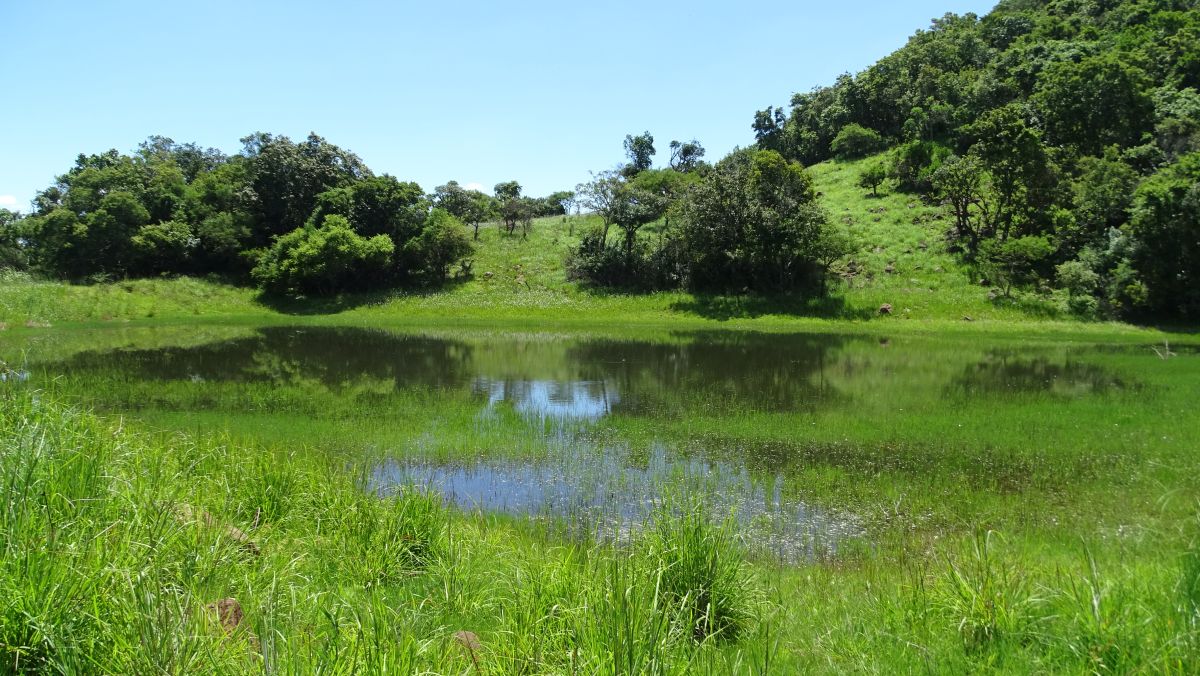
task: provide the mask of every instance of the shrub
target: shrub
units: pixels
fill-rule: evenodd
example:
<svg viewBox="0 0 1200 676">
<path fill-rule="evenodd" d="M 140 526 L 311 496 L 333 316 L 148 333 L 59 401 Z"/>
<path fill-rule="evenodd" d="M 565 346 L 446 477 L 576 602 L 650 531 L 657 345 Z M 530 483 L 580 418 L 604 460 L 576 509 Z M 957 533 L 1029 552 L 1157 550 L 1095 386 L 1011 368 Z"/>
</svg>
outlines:
<svg viewBox="0 0 1200 676">
<path fill-rule="evenodd" d="M 390 238 L 381 234 L 368 239 L 355 234 L 346 218 L 339 216 L 326 216 L 320 228 L 302 227 L 280 237 L 263 256 L 253 271 L 252 276 L 264 289 L 277 292 L 326 294 L 341 291 L 362 289 L 389 272 L 395 248 Z"/>
<path fill-rule="evenodd" d="M 855 123 L 851 123 L 842 128 L 831 143 L 831 149 L 839 159 L 853 159 L 863 157 L 883 149 L 886 145 L 884 140 L 880 134 L 874 130 Z"/>
<path fill-rule="evenodd" d="M 420 234 L 405 244 L 403 251 L 409 272 L 433 280 L 441 280 L 447 278 L 451 266 L 472 253 L 473 248 L 464 226 L 459 220 L 443 209 L 434 209 L 427 218 Z"/>
</svg>

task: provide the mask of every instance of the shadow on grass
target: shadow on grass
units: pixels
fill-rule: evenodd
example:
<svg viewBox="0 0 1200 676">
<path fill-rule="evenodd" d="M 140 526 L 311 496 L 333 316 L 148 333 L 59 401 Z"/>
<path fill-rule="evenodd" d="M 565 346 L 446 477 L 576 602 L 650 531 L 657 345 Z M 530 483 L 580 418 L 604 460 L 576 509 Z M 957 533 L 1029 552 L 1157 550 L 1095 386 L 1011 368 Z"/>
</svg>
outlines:
<svg viewBox="0 0 1200 676">
<path fill-rule="evenodd" d="M 812 297 L 783 295 L 777 296 L 743 296 L 697 295 L 690 299 L 673 303 L 670 307 L 674 311 L 696 314 L 704 318 L 722 321 L 744 318 L 754 318 L 766 315 L 789 315 L 829 319 L 858 320 L 868 319 L 876 314 L 868 308 L 855 308 L 847 306 L 844 298 L 837 296 Z"/>
<path fill-rule="evenodd" d="M 398 286 L 365 292 L 343 293 L 325 296 L 297 296 L 260 292 L 256 298 L 257 302 L 279 313 L 296 316 L 337 314 L 362 307 L 383 304 L 400 297 L 424 297 L 448 293 L 472 278 L 459 276 L 448 280 L 436 286 Z"/>
</svg>

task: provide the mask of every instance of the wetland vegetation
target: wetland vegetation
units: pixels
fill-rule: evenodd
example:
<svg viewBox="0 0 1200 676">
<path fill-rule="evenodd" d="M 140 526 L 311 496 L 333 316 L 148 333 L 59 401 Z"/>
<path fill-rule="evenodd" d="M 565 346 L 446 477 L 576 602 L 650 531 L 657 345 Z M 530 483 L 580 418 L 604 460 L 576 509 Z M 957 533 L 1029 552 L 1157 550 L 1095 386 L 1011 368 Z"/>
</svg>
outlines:
<svg viewBox="0 0 1200 676">
<path fill-rule="evenodd" d="M 670 329 L 582 330 L 246 325 L 10 331 L 2 337 L 6 354 L 18 354 L 5 385 L 5 645 L 14 664 L 61 670 L 408 670 L 512 672 L 644 673 L 918 670 L 1190 670 L 1195 666 L 1197 477 L 1196 347 L 1147 343 L 1016 336 L 762 332 Z M 236 597 L 245 616 L 228 638 L 209 602 Z"/>
<path fill-rule="evenodd" d="M 1200 11 L 1193 0 L 1002 1 L 988 17 L 947 15 L 871 68 L 754 116 L 755 145 L 708 163 L 699 141 L 671 142 L 671 161 L 657 169 L 651 133 L 626 136 L 627 164 L 536 200 L 511 180 L 485 194 L 450 181 L 432 190 L 370 170 L 358 156 L 314 134 L 302 141 L 255 132 L 234 155 L 154 136 L 132 153 L 83 154 L 23 215 L 0 208 L 0 673 L 455 673 L 459 674 L 1200 673 L 1200 341 L 1196 338 L 1200 177 Z"/>
</svg>

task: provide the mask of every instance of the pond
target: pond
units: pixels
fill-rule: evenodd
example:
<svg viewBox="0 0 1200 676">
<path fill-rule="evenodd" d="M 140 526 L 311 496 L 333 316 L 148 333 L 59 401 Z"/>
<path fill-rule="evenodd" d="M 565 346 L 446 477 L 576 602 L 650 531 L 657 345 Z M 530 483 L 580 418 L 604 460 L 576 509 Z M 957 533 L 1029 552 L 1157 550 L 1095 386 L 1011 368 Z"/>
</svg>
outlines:
<svg viewBox="0 0 1200 676">
<path fill-rule="evenodd" d="M 1078 439 L 1069 426 L 1032 411 L 1047 408 L 1096 416 L 1148 391 L 1124 362 L 1156 358 L 1149 347 L 885 337 L 858 335 L 728 332 L 663 332 L 637 337 L 498 331 L 423 333 L 357 328 L 271 326 L 230 330 L 207 339 L 146 332 L 121 335 L 75 332 L 22 347 L 21 374 L 61 389 L 102 410 L 139 415 L 153 426 L 243 434 L 278 441 L 363 450 L 379 458 L 369 487 L 382 493 L 412 484 L 436 492 L 461 509 L 567 522 L 596 534 L 618 534 L 635 527 L 668 496 L 698 497 L 717 518 L 730 519 L 754 550 L 784 560 L 834 555 L 843 543 L 870 538 L 872 490 L 886 503 L 897 482 L 880 483 L 879 476 L 908 477 L 917 491 L 922 480 L 940 473 L 980 490 L 1017 491 L 1045 480 L 1053 471 L 1008 458 L 1005 442 L 1022 443 L 1030 433 Z M 829 472 L 844 486 L 861 476 L 862 490 L 829 490 Z M 973 448 L 971 453 L 947 454 L 946 448 Z"/>
</svg>

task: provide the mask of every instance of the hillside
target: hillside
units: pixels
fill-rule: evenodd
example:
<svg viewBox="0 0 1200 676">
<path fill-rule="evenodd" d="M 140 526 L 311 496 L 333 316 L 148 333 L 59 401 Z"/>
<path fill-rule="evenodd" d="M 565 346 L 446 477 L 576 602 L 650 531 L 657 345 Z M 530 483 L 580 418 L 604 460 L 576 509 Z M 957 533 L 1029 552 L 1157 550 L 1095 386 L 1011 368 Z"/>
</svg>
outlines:
<svg viewBox="0 0 1200 676">
<path fill-rule="evenodd" d="M 1051 285 L 1069 292 L 1073 311 L 1082 315 L 1151 318 L 1200 318 L 1200 53 L 1200 13 L 1194 0 L 1120 0 L 1100 2 L 1005 0 L 986 16 L 948 14 L 911 38 L 908 44 L 857 75 L 844 75 L 832 85 L 793 95 L 788 106 L 758 111 L 753 124 L 759 146 L 806 164 L 891 150 L 878 167 L 912 195 L 947 203 L 954 210 L 954 245 L 962 258 L 1008 286 L 1030 288 Z"/>
<path fill-rule="evenodd" d="M 991 287 L 972 283 L 970 267 L 948 251 L 945 236 L 950 218 L 945 209 L 884 186 L 876 197 L 857 185 L 858 176 L 868 161 L 828 161 L 810 168 L 821 202 L 833 221 L 851 236 L 853 251 L 834 265 L 827 299 L 692 294 L 683 292 L 613 293 L 568 280 L 563 266 L 568 252 L 598 220 L 594 215 L 536 219 L 527 240 L 504 234 L 496 223 L 483 226 L 467 275 L 457 270 L 447 287 L 423 292 L 391 291 L 284 300 L 261 295 L 255 290 L 197 278 L 149 279 L 87 285 L 32 280 L 22 275 L 10 275 L 0 287 L 0 322 L 12 327 L 81 322 L 230 320 L 283 321 L 316 316 L 374 321 L 447 320 L 457 319 L 573 322 L 646 321 L 652 322 L 753 321 L 756 326 L 788 325 L 827 320 L 869 322 L 883 328 L 901 323 L 929 327 L 985 328 L 1011 322 L 1031 329 L 1030 321 L 1078 332 L 1086 329 L 1066 308 L 1066 293 L 1029 294 L 1017 299 L 998 297 Z M 647 240 L 661 236 L 661 222 L 645 228 Z M 880 315 L 880 306 L 892 305 L 892 315 Z"/>
</svg>

